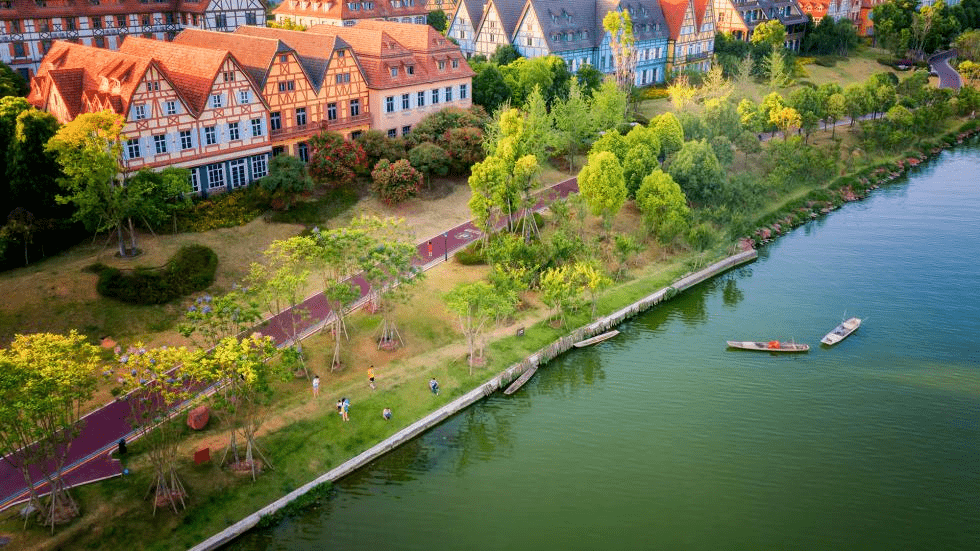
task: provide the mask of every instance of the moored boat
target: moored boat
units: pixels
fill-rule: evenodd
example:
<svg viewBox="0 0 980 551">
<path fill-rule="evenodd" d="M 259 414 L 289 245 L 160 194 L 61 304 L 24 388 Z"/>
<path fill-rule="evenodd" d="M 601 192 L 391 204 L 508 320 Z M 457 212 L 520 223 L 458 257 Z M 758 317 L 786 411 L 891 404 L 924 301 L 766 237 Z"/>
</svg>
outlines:
<svg viewBox="0 0 980 551">
<path fill-rule="evenodd" d="M 850 335 L 860 327 L 862 319 L 854 317 L 844 321 L 824 337 L 820 342 L 827 345 L 833 345 L 838 343 Z"/>
<path fill-rule="evenodd" d="M 809 350 L 809 345 L 800 343 L 790 342 L 783 342 L 776 340 L 762 342 L 760 341 L 727 341 L 728 347 L 748 350 L 774 352 L 805 352 Z"/>
<path fill-rule="evenodd" d="M 616 336 L 620 333 L 618 330 L 612 330 L 605 333 L 574 343 L 573 346 L 577 348 L 580 348 L 592 345 L 606 340 Z"/>
</svg>

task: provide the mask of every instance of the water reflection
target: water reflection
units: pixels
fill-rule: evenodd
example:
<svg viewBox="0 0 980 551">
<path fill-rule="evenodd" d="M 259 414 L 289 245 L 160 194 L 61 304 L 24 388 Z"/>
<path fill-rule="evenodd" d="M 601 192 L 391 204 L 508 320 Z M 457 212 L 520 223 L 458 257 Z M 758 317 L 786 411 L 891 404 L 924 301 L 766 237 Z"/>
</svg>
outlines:
<svg viewBox="0 0 980 551">
<path fill-rule="evenodd" d="M 725 282 L 722 296 L 724 305 L 728 307 L 736 307 L 744 298 L 744 293 L 738 288 L 736 280 L 734 278 L 728 277 Z"/>
</svg>

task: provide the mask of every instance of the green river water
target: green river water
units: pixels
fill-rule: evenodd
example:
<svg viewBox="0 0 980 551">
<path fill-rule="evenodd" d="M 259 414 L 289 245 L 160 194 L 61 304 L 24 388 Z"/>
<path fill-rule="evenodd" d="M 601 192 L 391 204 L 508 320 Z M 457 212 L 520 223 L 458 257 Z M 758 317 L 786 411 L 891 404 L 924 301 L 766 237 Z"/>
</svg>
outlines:
<svg viewBox="0 0 980 551">
<path fill-rule="evenodd" d="M 761 250 L 759 260 L 695 288 L 620 327 L 621 335 L 594 348 L 573 351 L 550 363 L 514 396 L 495 395 L 337 484 L 327 503 L 269 529 L 251 533 L 226 548 L 246 550 L 590 550 L 681 549 L 704 550 L 848 550 L 852 549 L 979 550 L 980 539 L 980 147 L 973 145 L 946 152 L 900 181 L 805 226 Z M 792 339 L 812 345 L 807 355 L 782 356 L 725 349 L 725 340 Z M 818 342 L 846 313 L 867 320 L 857 333 L 830 350 Z"/>
</svg>

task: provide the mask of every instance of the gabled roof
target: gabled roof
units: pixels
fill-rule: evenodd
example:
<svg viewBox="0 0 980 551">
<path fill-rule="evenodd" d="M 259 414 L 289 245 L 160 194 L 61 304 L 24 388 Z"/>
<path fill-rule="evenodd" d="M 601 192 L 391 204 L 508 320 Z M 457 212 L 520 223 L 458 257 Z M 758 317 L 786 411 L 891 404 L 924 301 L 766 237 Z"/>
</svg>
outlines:
<svg viewBox="0 0 980 551">
<path fill-rule="evenodd" d="M 348 42 L 336 35 L 322 33 L 286 30 L 267 27 L 247 26 L 241 26 L 232 34 L 279 40 L 286 46 L 295 51 L 305 72 L 316 90 L 321 88 L 332 56 L 337 49 L 354 49 Z"/>
<path fill-rule="evenodd" d="M 495 10 L 501 23 L 503 33 L 507 37 L 508 42 L 512 41 L 521 16 L 525 9 L 525 4 L 531 0 L 489 0 L 484 7 L 483 12 L 478 24 L 475 27 L 475 31 L 479 32 L 488 16 L 491 10 Z"/>
<path fill-rule="evenodd" d="M 708 8 L 710 4 L 710 0 L 693 0 L 694 4 L 696 27 L 696 32 L 700 32 L 703 25 Z"/>
<path fill-rule="evenodd" d="M 229 51 L 246 71 L 251 79 L 260 89 L 264 87 L 269 70 L 277 54 L 294 52 L 291 48 L 278 39 L 196 29 L 185 29 L 174 38 L 173 43 Z"/>
<path fill-rule="evenodd" d="M 302 16 L 342 20 L 363 20 L 381 18 L 427 15 L 430 11 L 427 5 L 427 0 L 415 0 L 413 5 L 408 5 L 405 0 L 400 1 L 398 7 L 388 0 L 368 0 L 364 2 L 357 0 L 284 0 L 273 10 L 273 14 L 294 18 Z M 352 10 L 351 6 L 356 6 L 357 10 Z"/>
<path fill-rule="evenodd" d="M 461 0 L 458 4 L 453 16 L 454 17 L 461 10 L 465 10 L 465 13 L 473 26 L 477 25 L 481 18 L 485 4 L 485 0 Z"/>
<path fill-rule="evenodd" d="M 677 41 L 679 37 L 681 28 L 686 14 L 690 5 L 690 0 L 660 0 L 661 5 L 664 17 L 667 23 L 670 39 Z"/>
<path fill-rule="evenodd" d="M 530 0 L 525 5 L 515 26 L 530 12 L 534 12 L 550 51 L 559 51 L 592 48 L 597 42 L 596 28 L 597 4 L 595 0 Z"/>
<path fill-rule="evenodd" d="M 228 51 L 204 48 L 150 39 L 129 36 L 123 41 L 119 51 L 156 60 L 162 71 L 181 92 L 192 112 L 199 115 L 204 109 L 209 95 L 218 73 L 225 62 L 230 56 Z"/>
</svg>

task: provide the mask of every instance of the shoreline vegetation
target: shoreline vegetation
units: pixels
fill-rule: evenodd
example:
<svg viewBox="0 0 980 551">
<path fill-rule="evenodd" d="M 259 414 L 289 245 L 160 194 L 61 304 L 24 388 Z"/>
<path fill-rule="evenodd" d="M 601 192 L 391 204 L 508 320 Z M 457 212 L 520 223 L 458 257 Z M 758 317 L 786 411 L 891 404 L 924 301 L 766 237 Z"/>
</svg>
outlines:
<svg viewBox="0 0 980 551">
<path fill-rule="evenodd" d="M 257 437 L 275 465 L 260 475 L 255 482 L 209 464 L 197 465 L 190 461 L 194 451 L 207 447 L 219 454 L 227 440 L 228 425 L 217 418 L 202 432 L 190 432 L 180 416 L 174 421 L 185 440 L 180 449 L 180 472 L 189 497 L 187 509 L 177 513 L 164 510 L 151 517 L 151 503 L 139 500 L 151 483 L 152 469 L 146 459 L 144 442 L 136 441 L 122 460 L 129 475 L 73 489 L 83 515 L 50 536 L 43 526 L 31 525 L 25 531 L 16 507 L 3 513 L 0 534 L 10 538 L 10 548 L 43 550 L 69 548 L 187 549 L 332 469 L 443 406 L 482 386 L 488 375 L 520 361 L 570 332 L 552 323 L 553 311 L 533 292 L 507 323 L 487 334 L 486 365 L 475 370 L 467 365 L 467 351 L 441 298 L 444 292 L 456 284 L 487 279 L 488 268 L 451 262 L 436 266 L 413 291 L 412 308 L 399 308 L 395 316 L 407 345 L 394 352 L 378 351 L 369 337 L 365 346 L 352 347 L 349 365 L 335 373 L 322 371 L 321 398 L 311 398 L 307 378 L 274 384 L 277 401 L 266 413 L 267 421 Z M 598 315 L 608 315 L 739 249 L 764 244 L 851 201 L 863 199 L 876 188 L 895 180 L 927 159 L 980 133 L 980 120 L 954 117 L 916 147 L 899 152 L 884 149 L 848 160 L 834 180 L 777 190 L 750 214 L 721 227 L 746 238 L 737 245 L 715 243 L 700 250 L 651 246 L 649 251 L 629 269 L 630 278 L 611 285 L 595 297 Z M 334 339 L 320 331 L 303 342 L 310 366 L 329 366 Z M 325 484 L 275 515 L 263 519 L 259 526 L 272 525 L 292 513 L 328 500 L 332 490 Z M 379 316 L 360 310 L 347 319 L 349 330 L 363 338 L 375 331 Z M 643 223 L 635 208 L 625 208 L 613 222 L 612 230 L 635 228 Z M 333 408 L 333 401 L 342 396 L 351 397 L 351 422 L 344 423 Z M 580 327 L 592 322 L 588 307 L 567 313 L 567 326 Z M 366 369 L 372 364 L 377 375 L 377 389 L 368 387 Z M 597 234 L 608 231 L 594 215 L 586 220 Z M 442 392 L 433 394 L 425 383 L 436 377 Z M 395 412 L 390 422 L 380 415 L 386 407 Z M 515 334 L 516 328 L 524 329 L 522 337 Z M 729 170 L 737 172 L 737 159 Z M 542 219 L 552 224 L 554 215 Z"/>
</svg>

